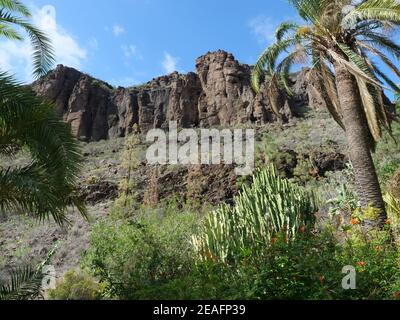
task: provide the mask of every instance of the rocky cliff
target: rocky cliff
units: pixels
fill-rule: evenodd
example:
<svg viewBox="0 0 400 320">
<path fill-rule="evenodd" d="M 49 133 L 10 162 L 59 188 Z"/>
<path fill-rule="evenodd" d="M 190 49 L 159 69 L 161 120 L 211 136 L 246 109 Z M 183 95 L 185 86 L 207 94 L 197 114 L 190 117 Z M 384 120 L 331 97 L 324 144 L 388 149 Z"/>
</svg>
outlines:
<svg viewBox="0 0 400 320">
<path fill-rule="evenodd" d="M 71 124 L 74 133 L 80 138 L 86 140 L 99 140 L 122 136 L 131 131 L 136 123 L 143 133 L 152 128 L 163 128 L 168 126 L 169 121 L 174 120 L 182 127 L 206 127 L 220 125 L 231 125 L 250 122 L 264 123 L 276 121 L 276 117 L 271 110 L 264 85 L 260 93 L 256 95 L 250 86 L 251 67 L 240 63 L 230 54 L 224 51 L 209 52 L 196 60 L 196 73 L 181 74 L 175 73 L 154 79 L 144 85 L 128 88 L 115 88 L 102 81 L 93 78 L 74 69 L 60 65 L 45 77 L 32 84 L 34 91 L 56 104 L 57 111 L 65 121 Z M 283 94 L 278 100 L 283 119 L 287 119 L 297 112 L 299 106 L 309 105 L 309 101 L 318 102 L 318 98 L 309 96 L 316 90 L 309 90 L 307 78 L 308 70 L 304 70 L 291 78 L 296 95 L 288 102 Z"/>
</svg>

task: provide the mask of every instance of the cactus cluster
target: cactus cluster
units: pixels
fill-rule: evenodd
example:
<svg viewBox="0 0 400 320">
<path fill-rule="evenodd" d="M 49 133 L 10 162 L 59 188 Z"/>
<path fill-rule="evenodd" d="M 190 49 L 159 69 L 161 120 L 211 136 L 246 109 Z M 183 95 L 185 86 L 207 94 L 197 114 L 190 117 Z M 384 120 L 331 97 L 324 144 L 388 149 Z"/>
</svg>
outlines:
<svg viewBox="0 0 400 320">
<path fill-rule="evenodd" d="M 315 223 L 315 214 L 317 210 L 317 201 L 315 195 L 306 191 L 288 180 L 279 176 L 274 166 L 271 165 L 257 171 L 250 186 L 245 186 L 241 192 L 235 199 L 235 204 L 231 206 L 224 204 L 215 211 L 206 216 L 201 232 L 191 240 L 201 260 L 211 260 L 229 263 L 246 255 L 261 255 L 264 248 L 279 234 L 284 233 L 288 241 L 294 238 L 298 232 L 305 232 L 312 229 Z"/>
</svg>

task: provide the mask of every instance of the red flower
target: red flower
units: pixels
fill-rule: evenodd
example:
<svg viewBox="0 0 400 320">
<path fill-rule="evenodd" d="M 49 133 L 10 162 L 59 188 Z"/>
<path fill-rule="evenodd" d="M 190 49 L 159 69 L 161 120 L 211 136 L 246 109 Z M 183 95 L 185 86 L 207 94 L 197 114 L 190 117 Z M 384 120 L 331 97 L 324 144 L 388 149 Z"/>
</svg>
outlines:
<svg viewBox="0 0 400 320">
<path fill-rule="evenodd" d="M 350 223 L 353 225 L 357 225 L 361 222 L 356 218 L 352 218 L 354 219 L 351 219 Z"/>
<path fill-rule="evenodd" d="M 363 261 L 359 261 L 361 262 L 357 262 L 357 266 L 361 267 L 365 267 L 366 263 Z"/>
</svg>

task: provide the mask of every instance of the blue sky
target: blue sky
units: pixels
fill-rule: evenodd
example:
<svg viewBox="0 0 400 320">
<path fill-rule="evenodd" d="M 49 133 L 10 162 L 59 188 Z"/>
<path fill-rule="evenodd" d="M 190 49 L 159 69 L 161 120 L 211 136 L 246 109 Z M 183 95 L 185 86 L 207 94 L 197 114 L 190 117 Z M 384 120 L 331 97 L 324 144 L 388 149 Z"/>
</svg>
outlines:
<svg viewBox="0 0 400 320">
<path fill-rule="evenodd" d="M 195 59 L 209 51 L 222 49 L 232 53 L 241 62 L 253 64 L 264 49 L 273 39 L 276 26 L 284 20 L 295 20 L 299 17 L 286 0 L 117 0 L 113 2 L 102 0 L 25 0 L 33 13 L 33 23 L 46 32 L 52 40 L 57 56 L 57 62 L 86 72 L 113 85 L 129 86 L 149 81 L 155 77 L 175 71 L 184 72 L 195 71 Z M 29 41 L 19 43 L 2 39 L 0 43 L 0 69 L 11 71 L 22 81 L 28 82 L 32 81 L 31 47 Z"/>
<path fill-rule="evenodd" d="M 285 0 L 222 0 L 117 0 L 113 2 L 101 0 L 29 0 L 24 2 L 29 4 L 34 14 L 34 22 L 47 32 L 53 40 L 57 55 L 57 62 L 77 68 L 114 85 L 129 85 L 141 83 L 175 70 L 183 72 L 193 71 L 195 67 L 195 59 L 208 51 L 223 49 L 234 54 L 237 59 L 246 63 L 254 63 L 273 35 L 276 25 L 283 19 L 296 16 Z M 16 73 L 21 80 L 30 81 L 29 43 L 14 44 L 1 40 L 0 45 L 0 67 Z"/>
</svg>

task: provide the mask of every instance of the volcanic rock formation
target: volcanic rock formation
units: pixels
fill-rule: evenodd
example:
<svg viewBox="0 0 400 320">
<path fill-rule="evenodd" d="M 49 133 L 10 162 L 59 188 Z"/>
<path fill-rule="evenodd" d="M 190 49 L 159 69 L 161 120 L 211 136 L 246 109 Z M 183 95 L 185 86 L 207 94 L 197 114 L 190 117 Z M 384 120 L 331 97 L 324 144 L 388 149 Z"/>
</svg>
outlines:
<svg viewBox="0 0 400 320">
<path fill-rule="evenodd" d="M 169 75 L 157 78 L 143 85 L 127 88 L 115 88 L 104 82 L 93 78 L 74 69 L 60 65 L 46 76 L 32 84 L 33 90 L 38 94 L 55 103 L 57 111 L 67 123 L 70 123 L 74 134 L 82 140 L 93 141 L 123 136 L 137 124 L 143 133 L 153 128 L 167 128 L 169 121 L 177 121 L 179 126 L 185 128 L 196 127 L 225 126 L 249 122 L 266 123 L 289 118 L 298 112 L 299 107 L 308 105 L 310 101 L 317 105 L 321 105 L 319 97 L 309 97 L 317 90 L 309 90 L 308 69 L 292 76 L 291 80 L 295 95 L 288 100 L 286 95 L 282 93 L 277 100 L 282 113 L 279 118 L 272 112 L 264 83 L 260 92 L 256 95 L 251 87 L 251 67 L 240 63 L 230 54 L 224 51 L 208 52 L 196 60 L 196 73 L 180 74 L 176 72 Z"/>
</svg>

